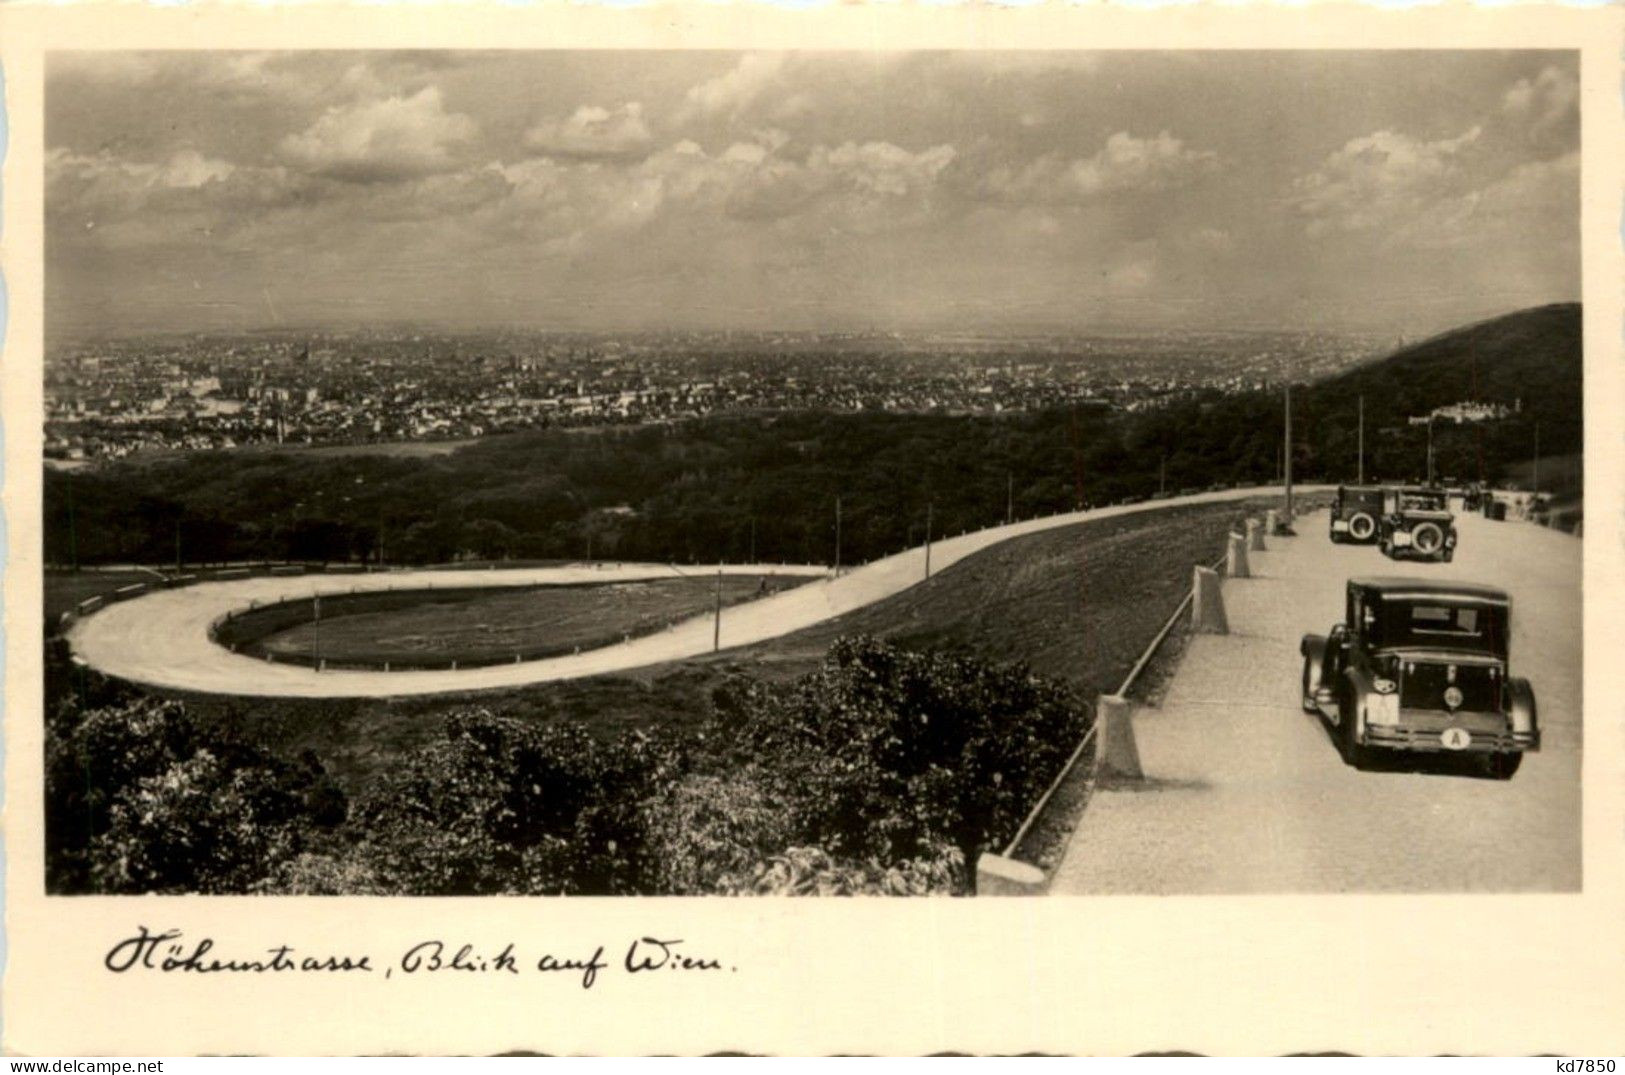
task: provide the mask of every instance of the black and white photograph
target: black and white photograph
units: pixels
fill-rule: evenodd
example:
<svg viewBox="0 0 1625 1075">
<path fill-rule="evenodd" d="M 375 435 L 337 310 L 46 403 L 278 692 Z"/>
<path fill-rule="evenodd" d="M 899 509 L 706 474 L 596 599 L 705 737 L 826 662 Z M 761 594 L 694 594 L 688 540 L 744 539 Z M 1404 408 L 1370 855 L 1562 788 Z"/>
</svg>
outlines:
<svg viewBox="0 0 1625 1075">
<path fill-rule="evenodd" d="M 1561 49 L 1057 50 L 54 50 L 44 56 L 43 644 L 44 880 L 49 896 L 998 896 L 1574 893 L 1582 890 L 1582 565 L 1584 526 L 1579 52 Z"/>
</svg>

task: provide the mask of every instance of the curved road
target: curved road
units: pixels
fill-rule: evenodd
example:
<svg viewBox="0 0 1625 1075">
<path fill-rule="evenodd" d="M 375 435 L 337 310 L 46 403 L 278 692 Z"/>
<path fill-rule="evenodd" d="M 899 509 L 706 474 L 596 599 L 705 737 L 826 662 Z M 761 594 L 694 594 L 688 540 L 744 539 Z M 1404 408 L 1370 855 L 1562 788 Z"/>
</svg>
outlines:
<svg viewBox="0 0 1625 1075">
<path fill-rule="evenodd" d="M 1581 883 L 1581 541 L 1527 522 L 1458 518 L 1460 546 L 1452 564 L 1393 563 L 1373 548 L 1330 544 L 1325 511 L 1299 520 L 1297 538 L 1269 540 L 1269 552 L 1251 554 L 1254 577 L 1222 584 L 1231 634 L 1194 636 L 1159 707 L 1139 710 L 1133 723 L 1146 782 L 1097 790 L 1053 875 L 1053 894 L 1153 894 L 1420 891 L 1576 891 Z M 1323 719 L 1301 712 L 1299 639 L 1306 632 L 1324 633 L 1341 616 L 1345 580 L 1358 575 L 1404 575 L 1489 583 L 1507 589 L 1512 601 L 1511 667 L 1535 688 L 1544 744 L 1509 782 L 1480 779 L 1465 766 L 1395 761 L 1372 771 L 1358 771 L 1343 762 Z"/>
<path fill-rule="evenodd" d="M 611 568 L 603 565 L 487 572 L 435 571 L 357 575 L 314 575 L 211 582 L 152 594 L 110 606 L 77 622 L 67 635 L 74 652 L 88 664 L 110 675 L 154 686 L 223 694 L 296 697 L 387 697 L 502 688 L 616 672 L 707 654 L 713 650 L 713 615 L 704 613 L 668 630 L 572 655 L 471 669 L 398 671 L 328 670 L 272 663 L 233 653 L 209 640 L 208 626 L 228 612 L 259 602 L 399 587 L 492 585 L 503 586 L 628 581 L 672 577 L 675 568 L 644 564 Z M 834 578 L 827 577 L 766 598 L 723 609 L 720 641 L 726 649 L 780 637 L 879 601 L 911 587 L 924 578 L 924 547 L 880 559 Z M 1277 494 L 1274 486 L 1217 491 L 1038 518 L 977 531 L 933 543 L 930 552 L 933 573 L 986 548 L 1012 538 L 1086 521 L 1182 505 L 1212 503 Z M 723 572 L 756 574 L 764 571 L 828 576 L 827 568 L 812 566 L 720 566 Z M 685 566 L 683 574 L 712 575 L 719 566 Z M 1327 489 L 1319 486 L 1299 488 L 1306 494 Z"/>
</svg>

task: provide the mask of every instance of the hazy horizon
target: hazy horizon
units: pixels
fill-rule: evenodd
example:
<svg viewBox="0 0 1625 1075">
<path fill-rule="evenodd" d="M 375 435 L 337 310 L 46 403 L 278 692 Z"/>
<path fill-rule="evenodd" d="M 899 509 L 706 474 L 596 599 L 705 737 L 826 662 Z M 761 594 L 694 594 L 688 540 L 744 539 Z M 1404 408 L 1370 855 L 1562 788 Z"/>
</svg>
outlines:
<svg viewBox="0 0 1625 1075">
<path fill-rule="evenodd" d="M 676 52 L 392 53 L 53 53 L 47 69 L 47 328 L 53 338 L 282 331 L 897 333 L 1001 337 L 1223 331 L 1426 335 L 1579 294 L 1577 58 L 1571 52 L 783 53 Z"/>
</svg>

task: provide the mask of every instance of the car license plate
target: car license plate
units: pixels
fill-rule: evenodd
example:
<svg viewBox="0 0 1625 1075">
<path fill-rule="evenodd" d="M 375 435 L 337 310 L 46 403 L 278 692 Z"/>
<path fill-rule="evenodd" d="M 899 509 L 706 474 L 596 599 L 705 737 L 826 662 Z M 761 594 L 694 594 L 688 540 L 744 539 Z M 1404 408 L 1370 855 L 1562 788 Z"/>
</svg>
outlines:
<svg viewBox="0 0 1625 1075">
<path fill-rule="evenodd" d="M 1408 532 L 1398 531 L 1392 535 L 1392 544 L 1396 546 L 1407 546 L 1411 544 L 1411 536 Z"/>
<path fill-rule="evenodd" d="M 1338 531 L 1346 531 L 1348 528 L 1348 523 L 1343 520 L 1334 520 L 1332 524 L 1332 529 Z"/>
<path fill-rule="evenodd" d="M 1459 727 L 1451 727 L 1443 731 L 1440 735 L 1441 745 L 1446 749 L 1457 751 L 1466 749 L 1471 743 L 1471 735 L 1466 729 Z"/>
</svg>

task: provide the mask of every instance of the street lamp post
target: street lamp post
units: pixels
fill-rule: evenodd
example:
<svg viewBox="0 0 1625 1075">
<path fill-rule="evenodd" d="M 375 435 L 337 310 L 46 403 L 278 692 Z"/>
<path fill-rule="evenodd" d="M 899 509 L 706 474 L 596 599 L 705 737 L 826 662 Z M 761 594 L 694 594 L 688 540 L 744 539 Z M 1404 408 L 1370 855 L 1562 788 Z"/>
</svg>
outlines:
<svg viewBox="0 0 1625 1075">
<path fill-rule="evenodd" d="M 931 572 L 931 553 L 933 504 L 928 503 L 925 537 L 925 578 L 929 579 Z"/>
<path fill-rule="evenodd" d="M 1292 418 L 1290 380 L 1285 387 L 1283 463 L 1284 495 L 1285 514 L 1283 525 L 1290 530 L 1293 515 L 1292 468 L 1293 443 L 1292 438 Z"/>
<path fill-rule="evenodd" d="M 1358 423 L 1357 446 L 1358 460 L 1357 483 L 1363 485 L 1364 481 L 1363 456 L 1364 432 L 1364 416 L 1363 395 L 1359 395 L 1358 400 Z"/>
</svg>

